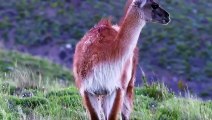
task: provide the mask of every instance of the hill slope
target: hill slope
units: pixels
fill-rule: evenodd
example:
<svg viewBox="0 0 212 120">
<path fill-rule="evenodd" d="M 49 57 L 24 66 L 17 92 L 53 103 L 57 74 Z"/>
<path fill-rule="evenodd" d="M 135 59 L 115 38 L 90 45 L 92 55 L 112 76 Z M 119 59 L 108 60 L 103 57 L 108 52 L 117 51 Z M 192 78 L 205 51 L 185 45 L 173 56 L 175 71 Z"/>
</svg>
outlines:
<svg viewBox="0 0 212 120">
<path fill-rule="evenodd" d="M 15 120 L 24 119 L 35 120 L 39 119 L 43 120 L 48 119 L 55 120 L 62 119 L 60 120 L 70 119 L 83 120 L 87 119 L 85 111 L 82 105 L 81 99 L 77 90 L 71 83 L 71 79 L 71 75 L 65 70 L 59 66 L 45 60 L 39 58 L 35 58 L 28 55 L 24 55 L 14 52 L 10 52 L 0 51 L 0 112 L 0 119 L 10 119 Z M 186 98 L 176 96 L 163 85 L 155 83 L 151 84 L 152 85 L 147 84 L 142 87 L 135 88 L 135 91 L 134 110 L 132 114 L 132 119 L 139 120 L 208 120 L 212 120 L 212 102 L 199 100 L 188 95 Z M 57 79 L 58 74 L 68 76 L 67 78 L 70 82 L 64 83 Z M 38 73 L 33 71 L 43 71 Z"/>
<path fill-rule="evenodd" d="M 140 52 L 140 66 L 142 66 L 145 72 L 152 74 L 152 72 L 162 80 L 165 81 L 174 89 L 181 83 L 185 84 L 188 83 L 189 90 L 194 92 L 203 97 L 211 98 L 212 74 L 212 36 L 211 32 L 212 24 L 212 11 L 211 13 L 212 3 L 208 0 L 203 1 L 201 0 L 165 0 L 163 1 L 159 1 L 162 7 L 166 8 L 166 10 L 170 12 L 172 21 L 168 26 L 164 26 L 156 24 L 148 24 L 142 32 L 139 44 Z M 19 1 L 15 0 L 9 0 L 10 2 L 4 0 L 0 0 L 0 8 L 1 12 L 0 17 L 0 42 L 4 43 L 6 49 L 17 49 L 23 52 L 27 52 L 34 55 L 44 56 L 66 66 L 70 67 L 72 63 L 72 59 L 75 45 L 84 34 L 88 30 L 99 21 L 102 17 L 113 16 L 114 22 L 118 22 L 118 20 L 122 14 L 124 4 L 126 0 L 121 0 L 117 1 L 113 0 L 102 1 L 90 0 L 63 0 L 57 1 L 29 0 L 23 0 Z M 66 47 L 68 43 L 68 50 Z"/>
</svg>

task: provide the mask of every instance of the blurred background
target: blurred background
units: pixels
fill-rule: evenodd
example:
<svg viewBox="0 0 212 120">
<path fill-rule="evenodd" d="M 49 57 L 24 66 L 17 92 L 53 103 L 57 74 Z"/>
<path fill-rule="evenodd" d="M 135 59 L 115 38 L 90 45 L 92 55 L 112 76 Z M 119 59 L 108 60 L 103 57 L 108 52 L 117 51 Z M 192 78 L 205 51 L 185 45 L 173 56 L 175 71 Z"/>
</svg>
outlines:
<svg viewBox="0 0 212 120">
<path fill-rule="evenodd" d="M 166 26 L 151 23 L 148 23 L 141 33 L 140 39 L 138 44 L 140 52 L 139 59 L 139 66 L 137 70 L 137 78 L 136 85 L 138 86 L 142 85 L 142 71 L 144 72 L 148 82 L 163 82 L 176 93 L 183 93 L 188 91 L 204 99 L 212 99 L 212 16 L 212 11 L 211 13 L 212 3 L 208 0 L 162 0 L 158 2 L 171 14 L 172 22 Z M 0 0 L 0 48 L 9 51 L 13 50 L 30 54 L 34 56 L 40 56 L 70 69 L 72 68 L 72 62 L 75 46 L 76 44 L 88 30 L 92 27 L 103 17 L 113 16 L 113 23 L 117 23 L 122 16 L 125 0 Z"/>
</svg>

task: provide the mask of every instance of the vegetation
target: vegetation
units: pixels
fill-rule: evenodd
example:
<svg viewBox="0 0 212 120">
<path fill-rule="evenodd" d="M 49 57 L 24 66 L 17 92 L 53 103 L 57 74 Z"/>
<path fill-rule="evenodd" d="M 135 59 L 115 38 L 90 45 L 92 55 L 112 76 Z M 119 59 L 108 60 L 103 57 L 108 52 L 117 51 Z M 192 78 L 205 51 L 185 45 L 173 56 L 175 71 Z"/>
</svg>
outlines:
<svg viewBox="0 0 212 120">
<path fill-rule="evenodd" d="M 10 120 L 29 119 L 29 120 L 38 119 L 44 120 L 49 119 L 55 120 L 62 119 L 84 120 L 87 119 L 86 112 L 82 105 L 81 99 L 78 92 L 73 84 L 73 78 L 70 71 L 60 66 L 49 61 L 16 52 L 8 52 L 0 50 L 0 119 Z M 212 24 L 212 14 L 211 9 L 212 5 L 209 0 L 166 0 L 158 2 L 170 12 L 172 21 L 168 26 L 163 26 L 155 24 L 149 24 L 145 27 L 141 37 L 142 41 L 139 42 L 140 54 L 140 62 L 146 71 L 153 71 L 159 74 L 161 69 L 164 69 L 175 75 L 191 81 L 198 81 L 211 83 L 212 73 L 212 36 L 211 32 Z M 89 29 L 103 17 L 113 16 L 113 22 L 117 22 L 122 14 L 124 4 L 126 0 L 103 0 L 99 1 L 93 0 L 58 0 L 0 0 L 0 45 L 2 41 L 7 44 L 17 45 L 28 48 L 47 45 L 53 43 L 60 45 L 69 43 L 74 46 L 87 30 Z M 134 110 L 132 114 L 132 119 L 137 120 L 212 120 L 212 101 L 203 101 L 188 94 L 184 97 L 174 95 L 165 85 L 157 83 L 151 83 L 135 89 Z M 207 96 L 211 88 L 210 89 L 201 95 Z M 183 82 L 178 84 L 180 87 L 184 88 Z"/>
<path fill-rule="evenodd" d="M 59 73 L 51 71 L 59 71 L 63 74 L 67 74 L 67 71 L 60 67 L 51 63 L 46 60 L 42 60 L 39 58 L 35 58 L 28 55 L 24 55 L 14 52 L 6 52 L 1 51 L 0 58 L 1 62 L 6 59 L 8 61 L 6 63 L 0 62 L 1 67 L 0 72 L 5 74 L 1 74 L 0 79 L 0 119 L 8 120 L 12 119 L 13 120 L 25 119 L 34 120 L 40 119 L 43 120 L 47 119 L 56 120 L 60 119 L 63 120 L 67 119 L 78 120 L 83 120 L 87 119 L 86 113 L 84 107 L 83 109 L 81 98 L 77 90 L 72 83 L 72 79 L 67 79 L 67 84 L 61 83 L 54 75 Z M 137 120 L 211 120 L 212 116 L 212 101 L 203 101 L 193 97 L 189 95 L 185 98 L 176 96 L 163 85 L 156 83 L 151 84 L 146 84 L 142 87 L 137 87 L 135 90 L 134 110 L 132 114 L 132 119 Z M 40 71 L 45 70 L 42 75 L 36 74 L 36 70 Z M 31 66 L 25 66 L 25 64 L 29 62 L 30 59 Z M 15 56 L 15 60 L 9 55 Z M 37 65 L 41 67 L 30 67 L 33 66 L 37 66 Z M 43 62 L 45 63 L 45 67 L 43 66 Z M 8 67 L 13 68 L 7 70 Z M 6 55 L 3 58 L 2 55 Z M 50 71 L 53 74 L 49 74 Z"/>
<path fill-rule="evenodd" d="M 160 74 L 160 68 L 164 69 L 177 76 L 179 76 L 186 80 L 199 81 L 210 81 L 212 74 L 212 39 L 211 31 L 212 25 L 212 14 L 211 9 L 212 3 L 208 0 L 203 1 L 201 0 L 165 0 L 163 1 L 159 1 L 161 5 L 165 7 L 170 12 L 172 21 L 168 26 L 164 26 L 155 24 L 147 25 L 141 35 L 142 42 L 139 42 L 141 63 L 146 70 L 147 71 L 153 71 Z M 64 44 L 69 43 L 74 46 L 78 40 L 82 37 L 84 33 L 100 20 L 102 17 L 113 16 L 113 21 L 117 22 L 122 14 L 124 4 L 126 0 L 121 0 L 117 1 L 111 0 L 103 1 L 89 0 L 61 0 L 57 1 L 53 0 L 11 0 L 7 1 L 1 0 L 0 8 L 3 9 L 0 16 L 0 35 L 5 42 L 9 42 L 9 40 L 14 40 L 15 45 L 16 44 L 27 46 L 36 46 L 48 44 L 55 41 L 58 44 Z"/>
<path fill-rule="evenodd" d="M 50 81 L 57 79 L 58 82 L 63 82 L 68 85 L 73 82 L 73 78 L 70 73 L 71 73 L 70 70 L 69 70 L 65 68 L 61 68 L 61 66 L 53 63 L 47 60 L 38 58 L 39 57 L 32 57 L 29 55 L 25 54 L 21 54 L 17 52 L 7 52 L 0 49 L 0 69 L 1 73 L 0 74 L 1 76 L 7 77 L 8 76 L 13 79 L 17 79 L 18 76 L 20 78 L 18 79 L 23 79 L 22 82 L 24 81 L 27 82 L 32 79 L 47 79 Z M 27 81 L 23 80 L 27 77 Z M 7 75 L 5 76 L 4 75 L 4 73 L 7 73 Z M 9 73 L 14 73 L 12 74 Z"/>
</svg>

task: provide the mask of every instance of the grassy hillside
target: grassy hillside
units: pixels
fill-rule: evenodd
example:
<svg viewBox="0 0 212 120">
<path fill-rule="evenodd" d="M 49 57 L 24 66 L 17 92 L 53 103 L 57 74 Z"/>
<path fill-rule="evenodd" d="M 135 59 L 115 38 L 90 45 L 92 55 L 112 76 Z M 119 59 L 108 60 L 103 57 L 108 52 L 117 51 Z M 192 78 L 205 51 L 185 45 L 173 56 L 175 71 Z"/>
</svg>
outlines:
<svg viewBox="0 0 212 120">
<path fill-rule="evenodd" d="M 13 77 L 21 76 L 27 77 L 25 78 L 29 79 L 47 79 L 50 81 L 57 80 L 59 83 L 59 81 L 63 82 L 68 85 L 73 82 L 73 78 L 71 75 L 71 71 L 65 68 L 63 68 L 59 65 L 55 64 L 51 62 L 46 59 L 42 59 L 37 57 L 33 57 L 29 55 L 25 54 L 21 54 L 17 52 L 7 52 L 0 49 L 0 75 L 4 76 L 4 72 L 5 73 L 9 76 L 11 72 L 12 73 L 16 76 Z"/>
<path fill-rule="evenodd" d="M 166 10 L 170 12 L 172 21 L 168 26 L 164 26 L 155 24 L 148 24 L 143 31 L 141 36 L 142 42 L 139 42 L 140 52 L 140 64 L 148 71 L 152 71 L 161 76 L 161 69 L 180 77 L 179 79 L 195 81 L 205 81 L 209 82 L 212 77 L 212 37 L 211 33 L 212 23 L 212 14 L 211 10 L 212 4 L 209 0 L 201 1 L 203 0 L 164 0 L 159 2 Z M 103 0 L 99 1 L 93 0 L 61 0 L 57 1 L 53 0 L 8 0 L 10 1 L 1 0 L 0 8 L 2 11 L 0 17 L 0 39 L 6 42 L 9 47 L 11 43 L 15 45 L 19 44 L 29 49 L 33 46 L 44 46 L 53 43 L 63 46 L 65 44 L 69 43 L 74 46 L 79 39 L 84 35 L 84 33 L 99 21 L 102 17 L 113 16 L 114 23 L 115 21 L 116 23 L 122 14 L 124 4 L 126 0 L 121 0 L 117 1 L 113 0 Z M 61 62 L 64 63 L 71 62 L 71 60 Z M 59 55 L 54 54 L 56 58 Z"/>
<path fill-rule="evenodd" d="M 14 52 L 6 52 L 0 51 L 0 74 L 1 72 L 0 81 L 0 119 L 8 120 L 12 119 L 13 120 L 25 119 L 32 120 L 44 120 L 48 119 L 55 120 L 64 120 L 68 119 L 77 120 L 83 120 L 88 119 L 86 115 L 85 110 L 82 105 L 81 99 L 78 92 L 71 82 L 72 81 L 71 76 L 65 69 L 46 60 L 42 60 L 39 58 L 35 58 L 28 55 L 24 55 Z M 156 83 L 149 85 L 147 84 L 142 87 L 135 88 L 135 91 L 134 110 L 132 114 L 132 119 L 135 120 L 212 120 L 212 101 L 204 101 L 197 99 L 193 97 L 188 94 L 186 98 L 176 96 L 163 85 Z M 62 83 L 58 78 L 61 74 L 64 78 Z M 65 80 L 69 81 L 64 83 L 64 79 Z M 34 71 L 40 71 L 38 73 Z"/>
</svg>

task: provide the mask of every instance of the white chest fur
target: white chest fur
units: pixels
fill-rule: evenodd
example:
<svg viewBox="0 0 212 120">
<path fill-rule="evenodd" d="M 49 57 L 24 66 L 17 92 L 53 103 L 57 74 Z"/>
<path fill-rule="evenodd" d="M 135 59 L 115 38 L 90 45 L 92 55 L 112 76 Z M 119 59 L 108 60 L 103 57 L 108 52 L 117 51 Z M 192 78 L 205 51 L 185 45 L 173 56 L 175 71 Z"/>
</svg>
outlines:
<svg viewBox="0 0 212 120">
<path fill-rule="evenodd" d="M 107 91 L 107 94 L 111 94 L 116 88 L 120 88 L 122 87 L 121 78 L 124 70 L 124 66 L 125 60 L 121 59 L 123 60 L 121 60 L 114 62 L 108 62 L 102 63 L 94 67 L 92 72 L 84 81 L 82 85 L 81 92 L 86 91 L 92 94 L 96 94 L 96 92 L 101 91 Z M 127 81 L 128 84 L 130 77 L 131 79 L 132 66 L 132 62 L 128 63 L 130 64 L 129 67 L 126 68 L 130 70 L 125 70 L 127 73 L 127 77 L 125 78 L 129 79 Z"/>
</svg>

